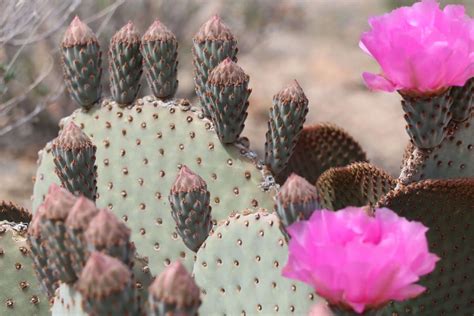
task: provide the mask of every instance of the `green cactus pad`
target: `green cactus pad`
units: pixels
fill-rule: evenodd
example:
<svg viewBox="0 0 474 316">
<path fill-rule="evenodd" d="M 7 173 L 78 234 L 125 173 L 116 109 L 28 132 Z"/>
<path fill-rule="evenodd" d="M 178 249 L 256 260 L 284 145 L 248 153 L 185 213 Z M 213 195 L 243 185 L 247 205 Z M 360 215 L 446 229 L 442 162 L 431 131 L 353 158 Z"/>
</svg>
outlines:
<svg viewBox="0 0 474 316">
<path fill-rule="evenodd" d="M 83 311 L 82 304 L 82 297 L 80 293 L 73 288 L 75 287 L 65 284 L 61 284 L 58 289 L 51 309 L 52 316 L 61 316 L 65 315 L 84 316 L 88 315 Z M 148 292 L 147 290 L 153 280 L 146 259 L 136 256 L 134 259 L 133 270 L 132 270 L 136 293 L 137 297 L 137 301 L 141 302 L 141 306 L 144 306 L 148 296 Z"/>
<path fill-rule="evenodd" d="M 449 127 L 447 136 L 440 145 L 433 149 L 424 150 L 411 146 L 408 149 L 404 160 L 400 178 L 401 183 L 408 184 L 417 181 L 427 179 L 437 179 L 474 177 L 474 112 L 469 120 L 459 123 L 452 122 Z"/>
<path fill-rule="evenodd" d="M 198 252 L 194 270 L 195 279 L 202 292 L 202 304 L 199 312 L 203 315 L 272 315 L 276 314 L 287 315 L 306 315 L 311 307 L 319 299 L 309 287 L 301 283 L 285 278 L 281 275 L 282 269 L 286 262 L 288 254 L 285 238 L 280 231 L 278 217 L 274 214 L 269 214 L 262 210 L 256 213 L 248 213 L 233 215 L 219 225 Z"/>
<path fill-rule="evenodd" d="M 452 117 L 450 110 L 453 100 L 449 90 L 440 95 L 427 97 L 411 96 L 402 94 L 403 98 L 402 103 L 402 107 L 405 113 L 404 117 L 407 123 L 406 130 L 414 144 L 419 148 L 432 148 L 440 144 L 446 135 L 446 128 Z"/>
<path fill-rule="evenodd" d="M 359 143 L 352 138 L 346 131 L 332 124 L 322 123 L 303 127 L 292 156 L 286 168 L 281 173 L 277 175 L 277 182 L 283 184 L 291 173 L 295 173 L 303 177 L 312 184 L 315 184 L 320 175 L 329 168 L 345 166 L 354 162 L 363 162 L 367 161 L 366 155 Z"/>
<path fill-rule="evenodd" d="M 384 195 L 394 188 L 398 182 L 383 170 L 368 163 L 355 163 L 344 167 L 332 168 L 323 173 L 318 180 L 316 185 L 320 199 L 321 206 L 327 209 L 338 210 L 350 206 L 355 206 L 374 205 Z"/>
<path fill-rule="evenodd" d="M 2 274 L 0 278 L 0 315 L 48 315 L 49 304 L 47 296 L 43 293 L 33 269 L 32 261 L 29 255 L 30 251 L 26 241 L 26 225 L 18 223 L 14 224 L 5 222 L 3 216 L 0 219 L 0 270 Z"/>
<path fill-rule="evenodd" d="M 244 146 L 232 145 L 223 147 L 207 119 L 200 119 L 197 113 L 190 109 L 189 103 L 183 102 L 180 106 L 177 102 L 163 103 L 152 97 L 137 100 L 135 107 L 120 108 L 115 102 L 105 101 L 88 112 L 76 110 L 70 118 L 84 129 L 97 147 L 96 160 L 98 176 L 97 181 L 98 192 L 97 207 L 109 207 L 118 216 L 126 221 L 132 232 L 132 240 L 141 255 L 149 257 L 151 270 L 155 274 L 161 272 L 166 265 L 177 259 L 182 259 L 187 268 L 191 269 L 193 255 L 182 242 L 175 230 L 175 223 L 172 217 L 167 197 L 180 166 L 186 165 L 200 175 L 207 183 L 211 195 L 212 217 L 217 220 L 226 218 L 231 212 L 250 207 L 261 207 L 272 208 L 274 191 L 264 192 L 259 186 L 263 179 L 261 170 L 257 168 L 251 153 Z M 40 155 L 40 165 L 37 173 L 34 191 L 33 207 L 34 211 L 42 201 L 50 183 L 60 181 L 54 173 L 54 166 L 51 153 L 48 145 Z"/>
<path fill-rule="evenodd" d="M 410 220 L 420 221 L 429 228 L 427 235 L 430 251 L 440 256 L 441 260 L 437 263 L 435 271 L 423 278 L 420 283 L 428 288 L 427 292 L 416 298 L 403 303 L 397 303 L 387 307 L 384 315 L 388 316 L 395 315 L 471 315 L 474 310 L 474 303 L 472 293 L 474 293 L 474 270 L 471 262 L 474 257 L 474 230 L 472 226 L 474 219 L 474 178 L 469 179 L 427 180 L 418 182 L 391 192 L 385 196 L 379 204 L 379 206 L 387 207 Z"/>
</svg>

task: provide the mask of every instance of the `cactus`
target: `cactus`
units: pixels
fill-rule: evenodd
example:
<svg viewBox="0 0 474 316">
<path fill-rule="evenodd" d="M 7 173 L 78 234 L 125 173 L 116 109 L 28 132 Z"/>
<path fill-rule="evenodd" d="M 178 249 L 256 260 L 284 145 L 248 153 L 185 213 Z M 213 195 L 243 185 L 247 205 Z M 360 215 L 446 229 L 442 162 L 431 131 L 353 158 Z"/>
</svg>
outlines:
<svg viewBox="0 0 474 316">
<path fill-rule="evenodd" d="M 309 307 L 319 299 L 310 288 L 302 284 L 293 282 L 281 276 L 281 270 L 287 259 L 287 246 L 284 238 L 279 229 L 279 221 L 276 215 L 261 210 L 256 213 L 243 212 L 242 214 L 235 214 L 219 224 L 205 242 L 198 252 L 193 271 L 196 282 L 201 288 L 203 302 L 199 312 L 204 315 L 217 314 L 237 315 L 244 314 L 272 314 L 276 313 L 302 315 L 309 311 Z"/>
<path fill-rule="evenodd" d="M 234 143 L 239 137 L 244 127 L 244 124 L 248 114 L 247 109 L 249 105 L 248 100 L 251 91 L 248 87 L 249 77 L 241 68 L 228 57 L 223 61 L 210 73 L 208 81 L 208 96 L 211 102 L 209 109 L 216 129 L 217 134 L 222 143 Z"/>
<path fill-rule="evenodd" d="M 125 105 L 131 104 L 135 99 L 140 88 L 140 81 L 142 73 L 142 56 L 140 52 L 140 47 L 141 41 L 140 36 L 133 23 L 130 20 L 126 25 L 119 30 L 111 39 L 109 49 L 109 62 L 110 84 L 112 97 L 118 104 Z"/>
<path fill-rule="evenodd" d="M 28 211 L 9 202 L 3 201 L 0 204 L 0 271 L 2 271 L 2 276 L 0 280 L 0 315 L 48 315 L 48 298 L 41 288 L 41 286 L 36 277 L 32 266 L 31 253 L 26 240 L 26 230 L 31 217 Z"/>
<path fill-rule="evenodd" d="M 52 151 L 56 168 L 55 171 L 60 180 L 63 187 L 67 188 L 70 192 L 83 194 L 90 199 L 95 200 L 97 188 L 96 187 L 96 173 L 95 158 L 96 146 L 92 144 L 90 138 L 82 132 L 80 128 L 71 121 L 61 132 L 57 138 L 52 142 Z"/>
<path fill-rule="evenodd" d="M 133 315 L 138 312 L 139 308 L 136 303 L 134 290 L 132 282 L 132 274 L 126 265 L 119 260 L 99 252 L 92 252 L 77 282 L 76 286 L 83 299 L 84 310 L 89 314 L 94 315 Z"/>
<path fill-rule="evenodd" d="M 126 264 L 131 265 L 134 257 L 134 247 L 130 240 L 130 229 L 108 209 L 101 209 L 93 219 L 84 233 L 84 237 L 87 245 L 88 251 L 101 251 L 112 257 L 114 257 L 120 260 Z"/>
<path fill-rule="evenodd" d="M 76 276 L 72 264 L 71 259 L 68 254 L 66 242 L 67 236 L 65 221 L 77 198 L 68 191 L 53 184 L 49 190 L 43 205 L 44 209 L 44 213 L 41 218 L 41 234 L 44 238 L 43 242 L 48 256 L 55 279 L 66 283 L 70 283 L 76 281 Z"/>
<path fill-rule="evenodd" d="M 200 176 L 192 172 L 187 166 L 183 165 L 180 170 L 176 179 L 170 191 L 169 197 L 169 201 L 172 212 L 173 219 L 176 221 L 178 233 L 187 247 L 193 251 L 196 252 L 207 237 L 212 226 L 211 218 L 210 195 L 205 182 Z"/>
<path fill-rule="evenodd" d="M 76 16 L 65 33 L 61 45 L 62 64 L 65 81 L 66 86 L 72 99 L 82 107 L 87 110 L 96 102 L 101 98 L 101 86 L 100 84 L 102 72 L 101 63 L 102 59 L 102 55 L 98 41 L 91 29 Z"/>
<path fill-rule="evenodd" d="M 395 314 L 405 315 L 409 313 L 415 315 L 467 315 L 472 312 L 472 296 L 474 285 L 470 277 L 472 273 L 472 266 L 470 262 L 474 254 L 474 232 L 471 227 L 474 217 L 474 178 L 466 179 L 426 180 L 411 184 L 390 192 L 379 202 L 379 206 L 387 207 L 412 220 L 420 221 L 430 228 L 428 232 L 428 238 L 431 250 L 442 258 L 438 263 L 435 271 L 422 279 L 422 284 L 430 290 L 415 299 L 401 303 L 393 304 L 385 309 L 384 315 L 389 316 Z"/>
<path fill-rule="evenodd" d="M 448 129 L 447 136 L 440 145 L 430 149 L 424 149 L 413 146 L 409 147 L 404 160 L 400 177 L 400 181 L 405 184 L 426 179 L 458 178 L 467 177 L 474 177 L 474 144 L 472 140 L 474 139 L 474 112 L 469 119 L 459 123 L 451 122 Z"/>
<path fill-rule="evenodd" d="M 367 162 L 367 157 L 360 144 L 344 130 L 332 124 L 324 123 L 305 126 L 301 132 L 293 153 L 286 168 L 281 173 L 277 174 L 277 182 L 283 184 L 291 173 L 295 173 L 303 177 L 310 183 L 315 184 L 317 180 L 322 173 L 330 168 L 337 167 L 342 167 L 354 162 Z"/>
<path fill-rule="evenodd" d="M 451 95 L 453 99 L 453 102 L 450 110 L 452 114 L 452 120 L 457 122 L 461 122 L 469 118 L 472 112 L 474 99 L 474 78 L 469 79 L 463 87 L 451 87 Z"/>
<path fill-rule="evenodd" d="M 447 126 L 450 121 L 452 114 L 450 110 L 453 100 L 450 94 L 450 89 L 439 95 L 423 97 L 419 96 L 413 96 L 402 93 L 403 98 L 402 107 L 405 112 L 405 119 L 407 123 L 406 129 L 411 139 L 418 148 L 431 148 L 439 145 L 446 135 Z"/>
<path fill-rule="evenodd" d="M 293 173 L 286 181 L 284 185 L 280 189 L 276 196 L 275 210 L 278 215 L 280 220 L 284 226 L 287 226 L 298 220 L 307 220 L 311 216 L 312 212 L 319 208 L 319 198 L 315 187 L 303 178 Z"/>
<path fill-rule="evenodd" d="M 207 84 L 210 73 L 219 63 L 228 58 L 235 62 L 237 61 L 236 55 L 237 53 L 237 42 L 234 37 L 228 26 L 223 23 L 219 16 L 215 15 L 201 26 L 199 30 L 195 35 L 193 39 L 193 56 L 194 74 L 195 90 L 200 100 L 201 108 L 204 116 L 210 118 L 212 112 L 210 108 L 211 102 L 207 94 L 208 89 Z"/>
<path fill-rule="evenodd" d="M 338 210 L 350 206 L 354 206 L 375 205 L 379 200 L 383 196 L 396 187 L 397 181 L 383 170 L 368 163 L 355 163 L 344 167 L 331 168 L 322 174 L 317 181 L 316 186 L 320 195 L 320 203 L 323 208 L 334 210 Z"/>
<path fill-rule="evenodd" d="M 144 63 L 144 67 L 146 71 L 146 78 L 154 96 L 160 99 L 165 99 L 172 98 L 175 94 L 178 87 L 177 72 L 177 68 L 178 64 L 177 55 L 178 44 L 175 35 L 164 25 L 157 19 L 148 29 L 141 39 L 141 44 L 140 48 Z"/>
<path fill-rule="evenodd" d="M 200 291 L 193 279 L 183 265 L 178 261 L 171 263 L 156 279 L 149 288 L 148 315 L 153 316 L 177 315 L 190 316 L 196 315 L 199 307 L 201 303 L 200 298 Z"/>
<path fill-rule="evenodd" d="M 268 130 L 266 134 L 265 153 L 265 164 L 276 174 L 281 173 L 287 165 L 292 155 L 305 121 L 306 115 L 308 111 L 308 100 L 298 82 L 296 80 L 276 94 L 273 98 L 273 107 L 270 111 L 270 117 L 268 123 Z"/>
<path fill-rule="evenodd" d="M 66 243 L 70 253 L 71 263 L 76 275 L 80 275 L 81 272 L 85 264 L 87 258 L 86 247 L 87 249 L 86 241 L 84 237 L 85 232 L 90 223 L 99 211 L 93 202 L 81 195 L 77 200 L 68 215 L 65 222 L 67 233 L 67 238 Z"/>
</svg>

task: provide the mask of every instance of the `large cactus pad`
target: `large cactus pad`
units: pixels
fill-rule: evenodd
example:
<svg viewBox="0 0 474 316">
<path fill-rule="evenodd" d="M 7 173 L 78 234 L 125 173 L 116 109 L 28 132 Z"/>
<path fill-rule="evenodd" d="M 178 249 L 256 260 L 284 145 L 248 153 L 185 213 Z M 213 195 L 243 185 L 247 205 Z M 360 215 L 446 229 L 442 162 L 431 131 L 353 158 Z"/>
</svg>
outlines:
<svg viewBox="0 0 474 316">
<path fill-rule="evenodd" d="M 279 228 L 279 221 L 276 215 L 261 211 L 256 213 L 248 213 L 233 215 L 219 225 L 198 252 L 194 270 L 195 280 L 202 290 L 202 298 L 203 302 L 199 311 L 203 315 L 253 315 L 257 314 L 268 315 L 280 314 L 285 315 L 306 315 L 311 305 L 319 299 L 309 287 L 301 283 L 284 278 L 281 274 L 282 269 L 286 262 L 288 254 L 286 241 Z"/>
<path fill-rule="evenodd" d="M 427 291 L 419 297 L 402 303 L 394 304 L 388 307 L 383 315 L 389 316 L 394 315 L 471 315 L 474 310 L 474 303 L 472 293 L 474 293 L 473 271 L 474 245 L 474 232 L 472 225 L 474 218 L 474 179 L 453 179 L 449 180 L 427 180 L 418 182 L 391 192 L 384 198 L 380 205 L 392 209 L 401 215 L 411 220 L 419 221 L 429 228 L 427 234 L 430 250 L 442 259 L 437 263 L 435 271 L 423 278 L 420 283 L 427 287 Z"/>
<path fill-rule="evenodd" d="M 246 148 L 232 145 L 223 147 L 207 119 L 199 119 L 200 115 L 190 109 L 189 103 L 182 102 L 181 106 L 175 102 L 163 103 L 152 97 L 137 100 L 134 106 L 121 109 L 115 102 L 105 101 L 88 112 L 77 110 L 67 120 L 71 119 L 89 135 L 97 148 L 98 195 L 97 202 L 98 207 L 108 207 L 118 216 L 124 219 L 132 230 L 132 238 L 139 254 L 149 257 L 152 273 L 160 273 L 162 269 L 172 261 L 182 257 L 189 270 L 192 265 L 192 257 L 176 232 L 167 197 L 180 166 L 186 165 L 202 176 L 207 183 L 211 195 L 212 217 L 217 220 L 226 218 L 230 212 L 249 207 L 271 207 L 273 202 L 271 193 L 263 192 L 259 185 L 263 178 Z M 51 153 L 47 146 L 40 156 L 40 163 L 35 184 L 33 206 L 35 211 L 50 184 L 59 181 L 55 174 Z"/>
</svg>

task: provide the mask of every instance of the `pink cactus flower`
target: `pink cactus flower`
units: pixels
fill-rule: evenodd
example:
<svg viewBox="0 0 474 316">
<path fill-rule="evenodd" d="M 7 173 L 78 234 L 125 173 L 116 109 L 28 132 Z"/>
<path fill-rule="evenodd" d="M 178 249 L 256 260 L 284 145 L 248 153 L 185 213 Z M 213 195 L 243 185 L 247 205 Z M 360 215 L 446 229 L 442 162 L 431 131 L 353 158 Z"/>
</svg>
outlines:
<svg viewBox="0 0 474 316">
<path fill-rule="evenodd" d="M 428 245 L 426 236 L 427 228 L 419 222 L 411 222 L 386 208 L 376 209 L 374 216 L 370 216 L 364 208 L 349 207 L 336 212 L 325 210 L 315 211 L 309 220 L 297 222 L 287 228 L 290 235 L 288 261 L 283 270 L 283 276 L 310 284 L 320 296 L 324 297 L 330 304 L 344 308 L 351 308 L 358 313 L 382 307 L 390 300 L 400 301 L 416 297 L 426 289 L 416 283 L 423 276 L 433 271 L 439 258 L 428 251 Z"/>
<path fill-rule="evenodd" d="M 399 90 L 416 95 L 436 94 L 452 86 L 463 86 L 468 79 L 474 76 L 474 22 L 465 13 L 464 7 L 460 5 L 448 5 L 442 11 L 436 0 L 424 0 L 409 7 L 402 7 L 384 15 L 370 18 L 369 22 L 371 30 L 363 34 L 359 45 L 363 50 L 374 58 L 379 64 L 381 68 L 381 74 L 364 73 L 363 78 L 369 89 L 389 91 Z"/>
</svg>

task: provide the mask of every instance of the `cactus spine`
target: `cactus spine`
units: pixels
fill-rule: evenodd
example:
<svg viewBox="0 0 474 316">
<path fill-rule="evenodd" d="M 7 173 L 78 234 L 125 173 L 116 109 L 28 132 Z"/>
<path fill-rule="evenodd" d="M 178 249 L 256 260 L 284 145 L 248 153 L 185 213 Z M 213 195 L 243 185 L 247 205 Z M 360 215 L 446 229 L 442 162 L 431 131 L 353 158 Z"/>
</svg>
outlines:
<svg viewBox="0 0 474 316">
<path fill-rule="evenodd" d="M 208 89 L 207 86 L 208 77 L 212 70 L 221 62 L 228 57 L 236 63 L 237 43 L 228 26 L 224 24 L 219 16 L 215 15 L 201 26 L 199 30 L 193 38 L 193 56 L 194 72 L 195 90 L 199 98 L 203 113 L 205 117 L 211 118 L 210 100 L 207 94 Z"/>
<path fill-rule="evenodd" d="M 133 23 L 130 20 L 126 25 L 119 30 L 111 39 L 109 49 L 109 62 L 110 84 L 112 98 L 118 103 L 122 105 L 127 105 L 132 103 L 135 99 L 138 93 L 140 86 L 140 81 L 142 73 L 142 56 L 140 52 L 140 45 L 141 41 L 140 36 Z"/>
<path fill-rule="evenodd" d="M 268 130 L 266 134 L 265 153 L 265 164 L 276 174 L 282 172 L 287 165 L 292 155 L 301 131 L 303 127 L 308 109 L 308 100 L 298 82 L 295 79 L 291 84 L 284 88 L 273 97 L 273 107 L 270 111 L 270 117 L 268 123 Z"/>
<path fill-rule="evenodd" d="M 222 143 L 234 143 L 239 137 L 244 127 L 244 124 L 248 114 L 247 111 L 249 104 L 248 99 L 251 92 L 248 88 L 249 76 L 235 63 L 228 57 L 223 61 L 210 73 L 208 81 L 208 96 L 211 101 L 210 111 L 218 135 Z"/>
<path fill-rule="evenodd" d="M 148 29 L 141 39 L 141 53 L 143 58 L 147 81 L 155 97 L 162 99 L 168 99 L 174 96 L 178 87 L 177 72 L 178 61 L 177 56 L 178 43 L 174 34 L 164 25 L 157 19 Z"/>
<path fill-rule="evenodd" d="M 74 122 L 69 122 L 52 144 L 52 150 L 54 158 L 54 162 L 56 167 L 56 173 L 61 181 L 63 187 L 67 188 L 72 193 L 79 193 L 84 195 L 91 200 L 95 200 L 97 191 L 96 182 L 97 175 L 95 161 L 96 146 L 92 144 L 90 139 Z"/>
<path fill-rule="evenodd" d="M 102 74 L 101 61 L 102 63 L 102 55 L 98 41 L 91 29 L 76 16 L 65 33 L 61 45 L 62 64 L 66 86 L 72 99 L 85 109 L 90 109 L 92 105 L 100 99 L 101 95 L 101 87 L 100 83 Z"/>
</svg>

